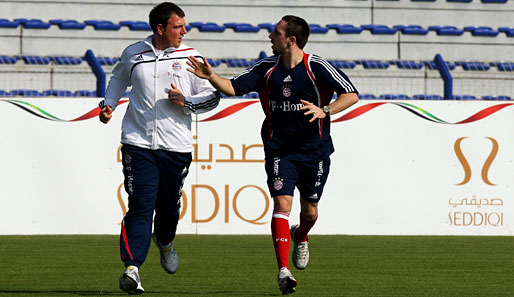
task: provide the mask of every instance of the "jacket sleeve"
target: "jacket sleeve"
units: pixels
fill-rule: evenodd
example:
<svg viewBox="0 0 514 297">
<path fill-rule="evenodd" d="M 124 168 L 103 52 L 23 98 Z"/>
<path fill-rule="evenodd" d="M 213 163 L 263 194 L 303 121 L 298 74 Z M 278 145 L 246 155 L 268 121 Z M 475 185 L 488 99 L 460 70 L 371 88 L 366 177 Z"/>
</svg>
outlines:
<svg viewBox="0 0 514 297">
<path fill-rule="evenodd" d="M 113 75 L 110 80 L 106 90 L 105 99 L 99 105 L 101 109 L 106 105 L 110 105 L 114 111 L 120 99 L 124 94 L 127 88 L 131 85 L 130 80 L 130 70 L 129 55 L 125 49 L 122 55 L 121 59 L 118 63 L 113 70 Z"/>
<path fill-rule="evenodd" d="M 199 114 L 207 112 L 217 107 L 219 103 L 221 96 L 220 92 L 215 89 L 208 81 L 194 76 L 192 85 L 193 91 L 191 96 L 186 96 L 185 100 L 184 113 L 188 114 L 192 113 Z"/>
</svg>

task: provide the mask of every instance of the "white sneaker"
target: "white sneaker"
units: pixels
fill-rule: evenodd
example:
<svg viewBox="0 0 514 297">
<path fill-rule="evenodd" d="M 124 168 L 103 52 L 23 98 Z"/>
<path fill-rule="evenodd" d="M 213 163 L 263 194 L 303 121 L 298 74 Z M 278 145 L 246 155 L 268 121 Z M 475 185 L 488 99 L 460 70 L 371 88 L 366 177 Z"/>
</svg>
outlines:
<svg viewBox="0 0 514 297">
<path fill-rule="evenodd" d="M 125 271 L 121 276 L 119 280 L 119 286 L 121 290 L 128 293 L 129 294 L 140 294 L 144 293 L 144 290 L 141 284 L 140 278 L 138 274 L 138 267 L 134 266 L 128 266 Z"/>
<path fill-rule="evenodd" d="M 178 256 L 173 246 L 173 242 L 170 243 L 169 246 L 164 246 L 159 243 L 157 239 L 157 235 L 153 232 L 152 237 L 155 244 L 159 249 L 160 253 L 160 260 L 161 264 L 165 271 L 171 274 L 174 274 L 178 269 L 178 263 L 179 265 Z"/>
<path fill-rule="evenodd" d="M 298 229 L 299 225 L 293 225 L 290 230 L 291 234 L 291 238 L 294 244 L 294 250 L 292 256 L 294 266 L 298 269 L 301 270 L 305 269 L 308 263 L 309 259 L 309 255 L 308 240 L 304 242 L 296 242 L 295 237 L 296 230 Z"/>
<path fill-rule="evenodd" d="M 296 289 L 294 288 L 297 286 L 297 282 L 291 273 L 290 270 L 285 267 L 282 267 L 279 272 L 278 277 L 278 284 L 283 296 L 284 295 L 294 293 Z"/>
</svg>

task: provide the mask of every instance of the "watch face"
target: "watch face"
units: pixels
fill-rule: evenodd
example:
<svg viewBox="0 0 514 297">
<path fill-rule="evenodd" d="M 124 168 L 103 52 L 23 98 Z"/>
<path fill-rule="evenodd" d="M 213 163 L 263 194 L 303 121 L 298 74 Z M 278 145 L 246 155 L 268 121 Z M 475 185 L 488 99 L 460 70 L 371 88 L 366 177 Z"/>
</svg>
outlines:
<svg viewBox="0 0 514 297">
<path fill-rule="evenodd" d="M 329 106 L 325 106 L 322 108 L 325 113 L 329 113 L 330 111 L 330 110 Z"/>
</svg>

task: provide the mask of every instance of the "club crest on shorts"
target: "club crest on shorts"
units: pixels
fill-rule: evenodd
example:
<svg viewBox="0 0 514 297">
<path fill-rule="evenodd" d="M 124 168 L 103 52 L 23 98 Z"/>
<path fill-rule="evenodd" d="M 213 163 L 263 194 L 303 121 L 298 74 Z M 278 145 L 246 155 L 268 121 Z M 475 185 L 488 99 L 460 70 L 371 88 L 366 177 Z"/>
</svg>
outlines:
<svg viewBox="0 0 514 297">
<path fill-rule="evenodd" d="M 124 159 L 126 164 L 130 164 L 131 162 L 131 155 L 129 153 L 125 153 L 124 155 Z"/>
<path fill-rule="evenodd" d="M 283 179 L 278 177 L 274 179 L 273 183 L 273 187 L 275 190 L 279 190 L 283 188 Z"/>
<path fill-rule="evenodd" d="M 182 67 L 181 63 L 177 61 L 172 64 L 172 69 L 175 71 L 180 71 Z"/>
</svg>

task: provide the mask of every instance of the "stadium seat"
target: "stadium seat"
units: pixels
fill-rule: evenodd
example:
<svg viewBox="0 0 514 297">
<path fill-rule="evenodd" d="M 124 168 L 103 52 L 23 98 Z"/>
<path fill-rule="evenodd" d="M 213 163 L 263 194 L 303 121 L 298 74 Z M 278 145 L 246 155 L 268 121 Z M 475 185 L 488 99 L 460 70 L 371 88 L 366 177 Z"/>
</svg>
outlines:
<svg viewBox="0 0 514 297">
<path fill-rule="evenodd" d="M 481 0 L 482 3 L 498 3 L 503 4 L 508 2 L 508 0 Z"/>
<path fill-rule="evenodd" d="M 403 94 L 383 94 L 379 96 L 379 99 L 390 99 L 397 100 L 395 99 L 401 100 L 410 99 L 412 98 L 407 95 Z"/>
<path fill-rule="evenodd" d="M 96 91 L 84 90 L 78 90 L 74 92 L 72 96 L 77 97 L 96 97 Z"/>
<path fill-rule="evenodd" d="M 490 65 L 486 64 L 482 62 L 472 61 L 466 61 L 462 62 L 457 62 L 455 63 L 463 68 L 463 70 L 470 71 L 486 71 L 490 69 Z"/>
<path fill-rule="evenodd" d="M 48 90 L 44 90 L 41 95 L 43 96 L 50 97 L 48 96 L 65 97 L 70 97 L 72 96 L 72 92 L 67 90 L 59 90 L 52 89 Z"/>
<path fill-rule="evenodd" d="M 224 32 L 226 28 L 225 26 L 220 26 L 215 23 L 211 22 L 192 22 L 189 24 L 193 27 L 195 27 L 201 32 Z"/>
<path fill-rule="evenodd" d="M 385 34 L 392 35 L 396 33 L 397 31 L 397 29 L 395 28 L 391 28 L 385 25 L 367 24 L 365 25 L 361 25 L 361 28 L 365 29 L 363 30 L 368 30 L 373 34 Z"/>
<path fill-rule="evenodd" d="M 391 64 L 395 64 L 399 69 L 415 69 L 415 70 L 423 68 L 423 63 L 414 61 L 411 61 L 400 60 L 396 61 L 392 61 L 394 62 Z"/>
<path fill-rule="evenodd" d="M 18 22 L 14 21 L 14 22 L 7 19 L 2 19 L 4 18 L 0 19 L 0 28 L 16 28 L 21 24 Z"/>
<path fill-rule="evenodd" d="M 242 67 L 246 68 L 251 66 L 253 65 L 255 61 L 254 60 L 238 59 L 221 59 L 221 61 L 225 60 L 229 68 L 230 67 Z"/>
<path fill-rule="evenodd" d="M 215 60 L 213 59 L 208 58 L 207 60 L 208 62 L 211 66 L 212 67 L 216 67 L 220 65 L 221 63 L 222 62 L 218 59 Z"/>
<path fill-rule="evenodd" d="M 498 63 L 493 63 L 493 66 L 496 66 L 498 71 L 505 71 L 510 72 L 514 71 L 514 63 L 508 62 L 496 62 Z"/>
<path fill-rule="evenodd" d="M 274 30 L 275 24 L 269 23 L 259 23 L 258 26 L 259 27 L 263 29 L 267 29 L 270 33 Z"/>
<path fill-rule="evenodd" d="M 456 28 L 455 26 L 430 26 L 427 28 L 431 31 L 435 31 L 437 35 L 442 35 L 459 36 L 463 35 L 464 31 L 464 30 Z"/>
<path fill-rule="evenodd" d="M 234 30 L 234 32 L 251 32 L 249 33 L 258 32 L 261 28 L 258 26 L 254 26 L 250 24 L 246 23 L 224 23 L 224 25 L 226 28 L 230 28 Z"/>
<path fill-rule="evenodd" d="M 33 64 L 42 65 L 46 65 L 50 63 L 50 58 L 46 57 L 35 56 L 31 56 L 23 55 L 25 56 L 21 56 L 21 58 L 25 63 L 26 64 Z"/>
<path fill-rule="evenodd" d="M 358 94 L 359 99 L 377 99 L 377 97 L 375 95 L 371 94 Z"/>
<path fill-rule="evenodd" d="M 392 27 L 398 30 L 403 34 L 410 35 L 427 35 L 429 31 L 428 29 L 424 29 L 424 28 L 418 25 L 396 25 Z"/>
<path fill-rule="evenodd" d="M 15 21 L 19 23 L 24 27 L 22 28 L 33 29 L 47 29 L 52 25 L 49 23 L 41 21 L 43 20 L 37 19 L 33 19 L 19 18 L 14 20 Z"/>
<path fill-rule="evenodd" d="M 11 96 L 19 96 L 32 97 L 36 97 L 40 95 L 38 91 L 37 90 L 21 89 L 14 89 L 16 90 L 11 90 L 11 93 L 10 91 Z"/>
<path fill-rule="evenodd" d="M 331 65 L 337 68 L 350 69 L 351 69 L 355 68 L 356 64 L 357 63 L 349 61 L 343 60 L 327 60 Z"/>
<path fill-rule="evenodd" d="M 389 68 L 390 64 L 387 62 L 375 60 L 364 60 L 360 62 L 365 69 L 385 69 Z"/>
<path fill-rule="evenodd" d="M 66 56 L 54 56 L 52 57 L 49 58 L 56 64 L 59 65 L 78 65 L 82 63 L 82 58 L 78 57 Z"/>
<path fill-rule="evenodd" d="M 51 24 L 56 25 L 61 29 L 65 29 L 80 30 L 85 28 L 86 26 L 86 24 L 82 23 L 77 22 L 79 21 L 73 20 L 54 19 L 49 21 Z"/>
<path fill-rule="evenodd" d="M 87 25 L 93 26 L 95 29 L 96 30 L 110 30 L 115 31 L 120 29 L 122 25 L 118 24 L 114 24 L 113 22 L 105 20 L 87 20 L 83 22 Z"/>
<path fill-rule="evenodd" d="M 484 26 L 466 26 L 465 28 L 464 26 L 464 31 L 472 32 L 470 33 L 474 36 L 483 36 L 496 37 L 499 33 L 499 31 L 495 30 L 490 27 Z"/>
<path fill-rule="evenodd" d="M 338 34 L 360 34 L 363 30 L 363 28 L 352 26 L 354 25 L 346 24 L 328 24 L 326 27 L 330 29 L 335 29 Z"/>
<path fill-rule="evenodd" d="M 453 2 L 466 3 L 470 3 L 473 1 L 471 0 L 445 0 L 448 2 Z"/>
<path fill-rule="evenodd" d="M 442 100 L 443 98 L 442 96 L 434 94 L 418 94 L 413 96 L 413 99 L 424 100 Z"/>
<path fill-rule="evenodd" d="M 14 64 L 21 58 L 18 56 L 11 56 L 1 55 L 0 58 L 0 64 Z"/>
<path fill-rule="evenodd" d="M 122 26 L 125 26 L 129 28 L 130 30 L 135 31 L 150 31 L 152 30 L 150 26 L 147 22 L 141 21 L 122 21 L 118 23 Z"/>
<path fill-rule="evenodd" d="M 329 28 L 320 26 L 319 24 L 309 24 L 310 28 L 310 32 L 316 34 L 324 34 L 328 32 Z"/>
<path fill-rule="evenodd" d="M 111 66 L 116 64 L 120 59 L 121 58 L 117 58 L 101 57 L 96 57 L 96 58 L 100 64 L 101 65 L 109 65 Z"/>
<path fill-rule="evenodd" d="M 0 90 L 0 97 L 6 97 L 11 96 L 10 92 L 4 90 Z"/>
<path fill-rule="evenodd" d="M 485 95 L 487 96 L 483 96 L 482 99 L 487 100 L 511 100 L 513 99 L 509 96 L 497 95 L 499 96 L 489 95 Z"/>
<path fill-rule="evenodd" d="M 506 34 L 506 36 L 510 37 L 514 37 L 514 27 L 499 27 L 498 30 L 500 32 L 502 32 Z"/>
<path fill-rule="evenodd" d="M 457 100 L 475 100 L 476 98 L 475 96 L 471 95 L 455 95 L 451 98 Z"/>
<path fill-rule="evenodd" d="M 423 64 L 429 69 L 433 70 L 437 70 L 437 68 L 434 61 L 432 60 L 428 60 L 430 61 L 423 61 Z M 454 70 L 456 66 L 456 64 L 448 61 L 445 61 L 446 64 L 449 69 L 450 70 Z"/>
<path fill-rule="evenodd" d="M 417 2 L 434 2 L 437 0 L 412 0 L 410 1 Z"/>
</svg>

